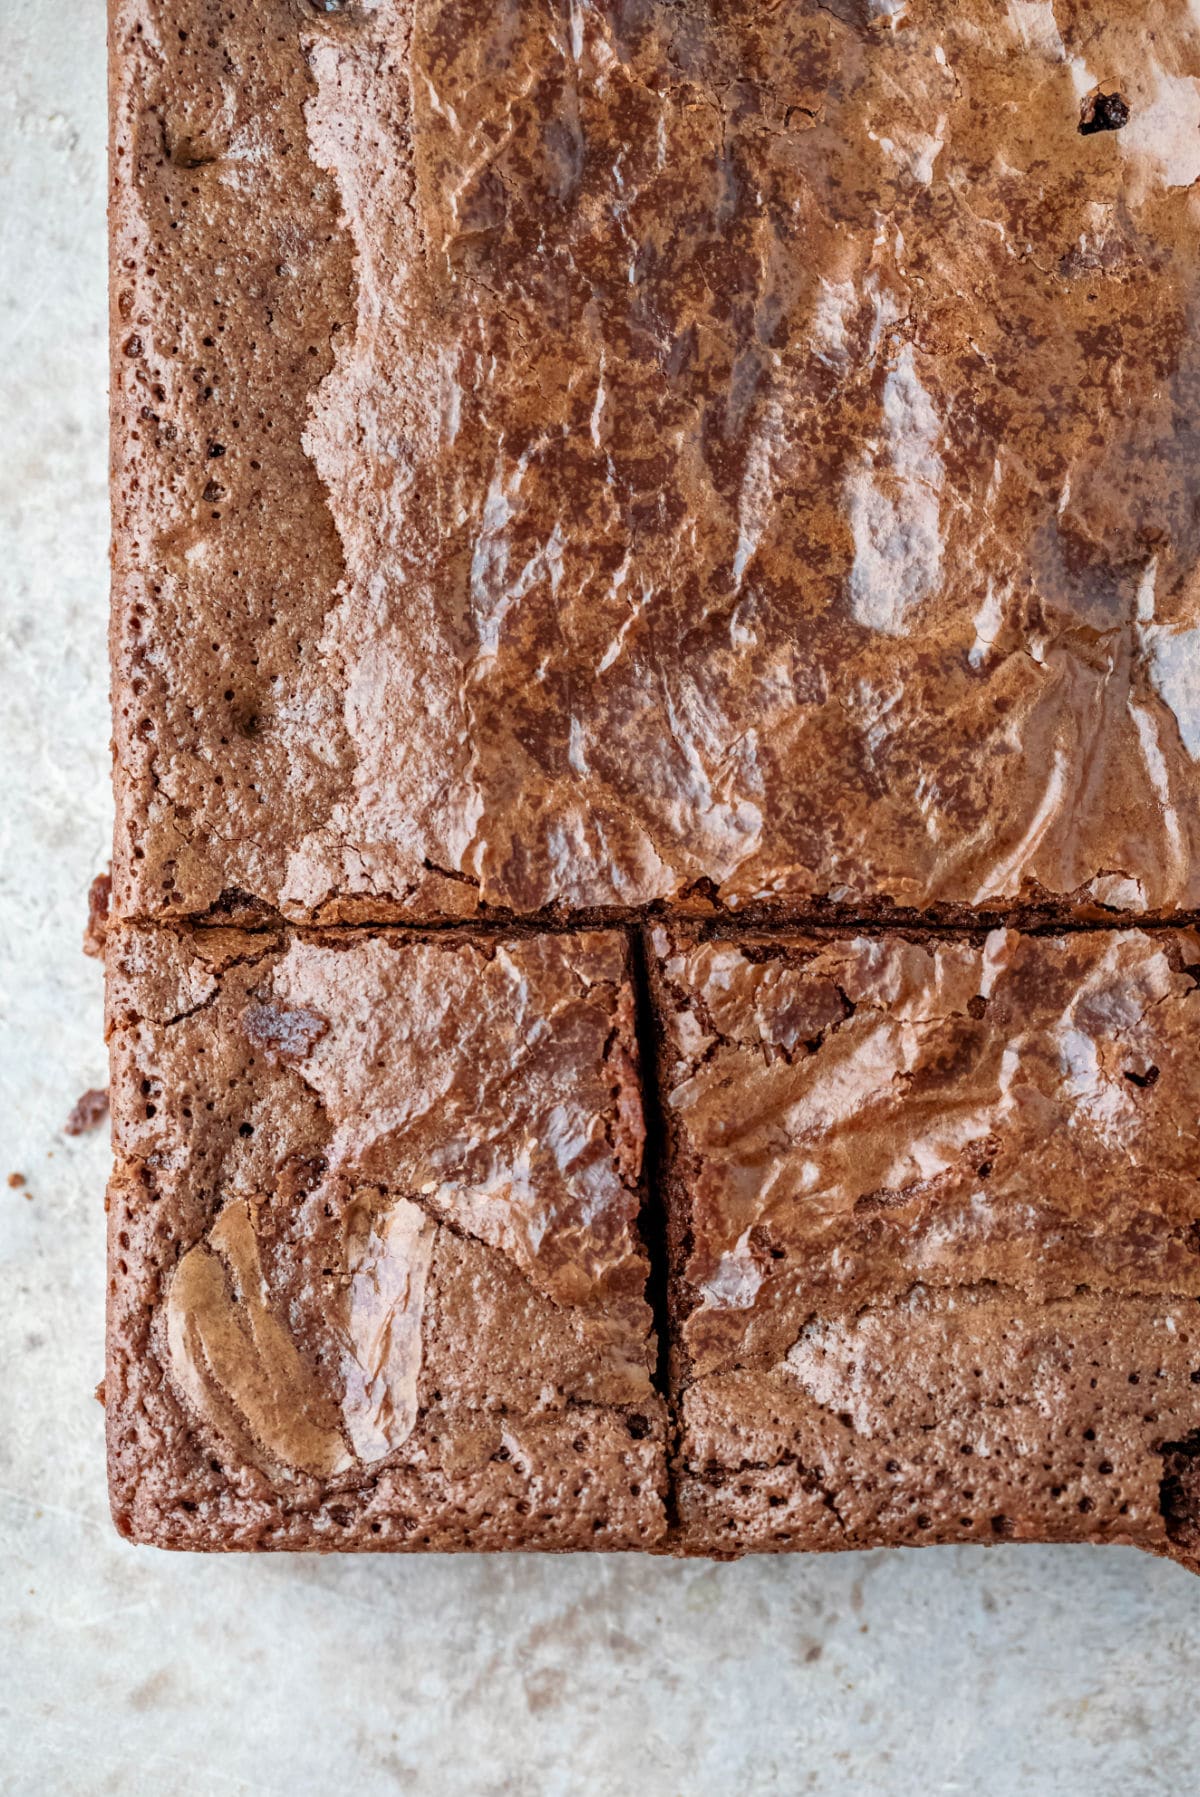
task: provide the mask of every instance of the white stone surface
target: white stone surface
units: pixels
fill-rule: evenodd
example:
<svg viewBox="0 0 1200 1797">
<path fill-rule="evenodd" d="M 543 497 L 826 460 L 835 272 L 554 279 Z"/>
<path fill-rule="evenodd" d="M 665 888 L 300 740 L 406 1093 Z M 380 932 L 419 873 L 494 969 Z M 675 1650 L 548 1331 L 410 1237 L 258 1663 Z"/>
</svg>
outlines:
<svg viewBox="0 0 1200 1797">
<path fill-rule="evenodd" d="M 96 1383 L 101 1371 L 103 1189 L 108 1147 L 101 1134 L 69 1142 L 60 1126 L 80 1090 L 103 1081 L 99 970 L 77 952 L 87 883 L 106 860 L 103 0 L 0 0 L 0 815 L 0 1791 L 7 1793 L 228 1793 L 419 1792 L 435 1797 L 784 1794 L 1051 1793 L 1063 1797 L 1195 1791 L 1200 1780 L 1200 1580 L 1127 1550 L 996 1548 L 685 1567 L 631 1559 L 187 1559 L 126 1547 L 108 1523 Z M 27 1175 L 24 1192 L 3 1183 L 10 1169 Z"/>
</svg>

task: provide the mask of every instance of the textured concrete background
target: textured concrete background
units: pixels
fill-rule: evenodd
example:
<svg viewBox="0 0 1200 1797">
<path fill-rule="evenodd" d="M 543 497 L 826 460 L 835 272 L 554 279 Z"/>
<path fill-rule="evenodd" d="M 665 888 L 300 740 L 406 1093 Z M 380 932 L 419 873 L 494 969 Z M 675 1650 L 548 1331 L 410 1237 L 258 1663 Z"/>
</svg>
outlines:
<svg viewBox="0 0 1200 1797">
<path fill-rule="evenodd" d="M 101 1370 L 103 1133 L 71 1142 L 60 1127 L 81 1089 L 104 1081 L 98 969 L 77 952 L 87 883 L 105 861 L 108 826 L 105 673 L 103 0 L 0 0 L 0 1020 L 0 1791 L 7 1793 L 320 1793 L 342 1782 L 359 1797 L 398 1790 L 444 1797 L 794 1793 L 973 1793 L 1105 1797 L 1196 1790 L 1200 1772 L 1200 1580 L 1127 1550 L 940 1550 L 707 1567 L 614 1560 L 202 1560 L 127 1548 L 110 1529 L 104 1492 L 101 1413 L 91 1394 Z M 3 1183 L 10 1169 L 27 1175 L 24 1191 Z"/>
</svg>

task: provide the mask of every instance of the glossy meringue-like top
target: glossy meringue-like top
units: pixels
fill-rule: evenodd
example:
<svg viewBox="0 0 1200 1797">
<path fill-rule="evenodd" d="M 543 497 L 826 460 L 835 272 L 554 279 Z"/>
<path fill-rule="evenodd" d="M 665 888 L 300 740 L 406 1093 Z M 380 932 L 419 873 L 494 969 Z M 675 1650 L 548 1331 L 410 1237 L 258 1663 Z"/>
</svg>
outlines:
<svg viewBox="0 0 1200 1797">
<path fill-rule="evenodd" d="M 1200 21 L 1185 0 L 784 0 L 784 4 L 378 0 L 291 25 L 241 22 L 222 47 L 235 75 L 165 27 L 162 0 L 126 0 L 148 31 L 120 64 L 130 156 L 117 175 L 119 911 L 192 911 L 236 887 L 297 917 L 692 904 L 995 909 L 1023 900 L 1140 913 L 1200 902 L 1197 228 L 1200 223 Z"/>
</svg>

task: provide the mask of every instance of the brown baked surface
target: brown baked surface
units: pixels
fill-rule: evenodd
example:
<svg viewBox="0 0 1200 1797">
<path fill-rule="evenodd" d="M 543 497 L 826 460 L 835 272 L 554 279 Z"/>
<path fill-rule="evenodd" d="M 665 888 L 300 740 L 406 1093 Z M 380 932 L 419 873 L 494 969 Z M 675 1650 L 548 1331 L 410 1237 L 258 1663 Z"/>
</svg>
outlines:
<svg viewBox="0 0 1200 1797">
<path fill-rule="evenodd" d="M 1165 911 L 1200 904 L 1195 483 L 1200 39 L 1187 1 L 833 0 L 467 5 L 465 1 L 113 0 L 116 911 L 127 918 L 201 913 L 234 891 L 300 919 L 596 911 L 658 904 L 936 910 Z M 1122 129 L 1094 129 L 1099 90 L 1127 108 Z"/>
<path fill-rule="evenodd" d="M 1062 937 L 742 934 L 732 939 L 661 925 L 650 936 L 660 1044 L 660 1088 L 669 1141 L 666 1195 L 671 1252 L 672 1395 L 679 1425 L 677 1496 L 685 1546 L 710 1551 L 1002 1538 L 1126 1540 L 1163 1551 L 1190 1538 L 1199 1490 L 1169 1518 L 1160 1488 L 1183 1442 L 1200 1454 L 1200 1240 L 1195 1201 L 1200 1085 L 1194 1049 L 1200 1010 L 1200 938 L 1190 932 L 1084 932 Z"/>
<path fill-rule="evenodd" d="M 838 1316 L 797 1321 L 797 1339 L 781 1365 L 730 1371 L 699 1380 L 682 1394 L 676 1493 L 683 1550 L 710 1555 L 1004 1541 L 1127 1543 L 1200 1567 L 1200 1313 L 1195 1302 L 1088 1294 L 1039 1306 L 997 1287 L 967 1287 L 948 1295 L 917 1286 L 909 1296 Z"/>
<path fill-rule="evenodd" d="M 189 1548 L 627 1548 L 654 1546 L 665 1530 L 664 1406 L 652 1383 L 656 1355 L 640 1226 L 643 1127 L 624 940 L 610 933 L 528 937 L 517 941 L 327 934 L 318 940 L 220 930 L 173 934 L 125 928 L 109 934 L 109 1001 L 116 1170 L 110 1194 L 109 1344 L 106 1395 L 112 1499 L 118 1527 L 138 1541 Z"/>
<path fill-rule="evenodd" d="M 689 1553 L 1005 1538 L 1128 1540 L 1191 1563 L 1200 1548 L 1200 1075 L 1194 1068 L 1200 958 L 1200 511 L 1197 507 L 1200 31 L 1189 0 L 720 0 L 112 0 L 113 689 L 117 815 L 111 890 L 96 888 L 87 941 L 107 959 L 116 1170 L 110 1195 L 108 1446 L 117 1525 L 138 1540 L 190 1547 L 643 1548 Z"/>
</svg>

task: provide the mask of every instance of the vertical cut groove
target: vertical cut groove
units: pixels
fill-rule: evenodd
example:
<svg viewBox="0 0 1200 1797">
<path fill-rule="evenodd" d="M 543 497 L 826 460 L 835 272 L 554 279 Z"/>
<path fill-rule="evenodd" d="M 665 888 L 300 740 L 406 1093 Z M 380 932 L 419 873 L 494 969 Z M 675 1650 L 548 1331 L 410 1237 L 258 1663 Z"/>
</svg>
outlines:
<svg viewBox="0 0 1200 1797">
<path fill-rule="evenodd" d="M 671 1342 L 669 1305 L 670 1261 L 666 1189 L 668 1176 L 668 1138 L 659 1080 L 659 1046 L 644 930 L 636 928 L 629 933 L 629 967 L 634 996 L 635 1025 L 646 1137 L 643 1164 L 644 1201 L 639 1221 L 643 1244 L 651 1267 L 645 1292 L 652 1311 L 657 1351 L 655 1384 L 668 1410 L 666 1507 L 668 1529 L 663 1546 L 669 1547 L 677 1534 L 676 1470 L 678 1427 L 670 1376 Z"/>
</svg>

